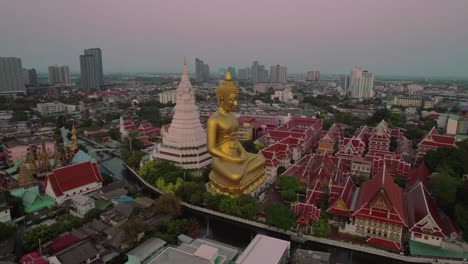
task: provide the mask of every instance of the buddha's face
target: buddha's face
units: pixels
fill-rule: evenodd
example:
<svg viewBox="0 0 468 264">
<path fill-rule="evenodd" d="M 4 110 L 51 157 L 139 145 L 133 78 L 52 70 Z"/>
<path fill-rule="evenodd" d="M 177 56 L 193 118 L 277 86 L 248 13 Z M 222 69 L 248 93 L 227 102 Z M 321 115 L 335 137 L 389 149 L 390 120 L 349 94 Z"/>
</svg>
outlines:
<svg viewBox="0 0 468 264">
<path fill-rule="evenodd" d="M 225 97 L 223 97 L 221 101 L 222 107 L 225 111 L 230 112 L 231 112 L 237 109 L 238 103 L 238 94 L 236 93 L 232 93 Z"/>
</svg>

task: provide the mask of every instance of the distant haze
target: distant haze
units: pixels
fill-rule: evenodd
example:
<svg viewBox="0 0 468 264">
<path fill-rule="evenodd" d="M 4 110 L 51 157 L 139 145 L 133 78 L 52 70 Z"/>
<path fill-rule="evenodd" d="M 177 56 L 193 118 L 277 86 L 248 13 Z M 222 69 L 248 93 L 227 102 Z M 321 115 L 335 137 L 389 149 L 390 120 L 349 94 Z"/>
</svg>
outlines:
<svg viewBox="0 0 468 264">
<path fill-rule="evenodd" d="M 183 55 L 188 55 L 190 71 L 194 71 L 194 59 L 198 57 L 210 65 L 212 71 L 231 65 L 237 67 L 250 66 L 254 59 L 268 66 L 275 64 L 288 65 L 288 72 L 305 72 L 316 68 L 324 73 L 349 73 L 353 66 L 362 66 L 378 75 L 453 76 L 468 77 L 468 0 L 342 0 L 304 1 L 287 0 L 167 0 L 163 1 L 151 0 L 144 1 L 136 0 L 35 0 L 29 1 L 5 0 L 0 2 L 0 57 L 14 56 L 22 58 L 24 67 L 45 71 L 48 65 L 57 64 L 69 65 L 72 72 L 79 72 L 79 56 L 85 48 L 102 48 L 104 72 L 180 72 Z"/>
</svg>

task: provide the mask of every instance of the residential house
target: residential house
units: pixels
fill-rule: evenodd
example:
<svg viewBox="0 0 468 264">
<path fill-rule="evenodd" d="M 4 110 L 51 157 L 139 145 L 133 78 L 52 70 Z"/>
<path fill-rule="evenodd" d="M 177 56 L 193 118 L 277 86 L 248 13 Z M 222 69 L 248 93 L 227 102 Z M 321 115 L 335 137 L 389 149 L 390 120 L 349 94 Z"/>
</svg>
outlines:
<svg viewBox="0 0 468 264">
<path fill-rule="evenodd" d="M 94 261 L 99 259 L 99 253 L 92 243 L 92 242 L 88 240 L 83 241 L 78 243 L 61 251 L 54 255 L 48 258 L 49 264 L 74 264 L 91 263 Z"/>
<path fill-rule="evenodd" d="M 82 218 L 84 217 L 86 213 L 95 208 L 95 200 L 87 196 L 81 194 L 77 194 L 71 197 L 71 204 L 72 208 L 70 211 L 71 214 L 76 216 Z"/>
</svg>

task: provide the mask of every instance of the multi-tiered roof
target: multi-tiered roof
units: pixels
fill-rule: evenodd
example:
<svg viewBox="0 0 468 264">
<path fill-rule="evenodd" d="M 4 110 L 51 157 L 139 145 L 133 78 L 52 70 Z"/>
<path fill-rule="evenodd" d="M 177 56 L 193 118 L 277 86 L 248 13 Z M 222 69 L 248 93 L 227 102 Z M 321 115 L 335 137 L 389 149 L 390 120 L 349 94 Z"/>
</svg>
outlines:
<svg viewBox="0 0 468 264">
<path fill-rule="evenodd" d="M 211 156 L 208 152 L 206 144 L 206 133 L 201 124 L 197 107 L 195 103 L 195 98 L 193 88 L 188 76 L 188 71 L 186 61 L 184 61 L 184 67 L 182 77 L 177 90 L 177 97 L 172 122 L 167 131 L 163 130 L 162 144 L 159 144 L 153 153 L 153 158 L 171 161 L 185 169 L 196 170 L 203 168 L 211 163 Z"/>
</svg>

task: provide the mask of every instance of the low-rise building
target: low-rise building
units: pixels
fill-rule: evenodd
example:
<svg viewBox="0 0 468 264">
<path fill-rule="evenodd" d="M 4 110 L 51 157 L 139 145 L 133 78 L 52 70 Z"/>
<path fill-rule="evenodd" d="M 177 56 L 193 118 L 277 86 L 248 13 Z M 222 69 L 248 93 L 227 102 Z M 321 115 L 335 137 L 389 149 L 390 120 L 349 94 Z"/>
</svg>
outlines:
<svg viewBox="0 0 468 264">
<path fill-rule="evenodd" d="M 253 88 L 254 92 L 262 94 L 267 92 L 268 90 L 267 85 L 263 83 L 258 83 L 253 86 Z"/>
<path fill-rule="evenodd" d="M 5 199 L 1 193 L 0 195 L 0 223 L 6 223 L 11 221 L 10 209 L 5 200 Z"/>
<path fill-rule="evenodd" d="M 81 218 L 85 216 L 86 213 L 95 208 L 95 202 L 92 198 L 85 196 L 81 194 L 77 194 L 73 196 L 72 196 L 71 200 L 73 209 L 69 211 L 71 214 Z"/>
<path fill-rule="evenodd" d="M 177 91 L 178 90 L 170 90 L 162 92 L 159 95 L 159 101 L 163 104 L 171 103 L 174 104 L 176 103 Z"/>
<path fill-rule="evenodd" d="M 157 238 L 152 237 L 144 242 L 140 245 L 127 253 L 128 259 L 127 264 L 146 264 L 150 262 L 158 255 L 164 250 L 167 244 L 164 240 Z"/>
<path fill-rule="evenodd" d="M 60 102 L 51 102 L 47 103 L 38 103 L 37 106 L 37 111 L 40 115 L 44 117 L 62 115 L 68 114 L 77 111 L 77 106 L 64 104 Z"/>
<path fill-rule="evenodd" d="M 99 253 L 90 240 L 85 240 L 65 249 L 62 251 L 48 258 L 49 264 L 74 264 L 91 263 L 99 259 Z"/>
<path fill-rule="evenodd" d="M 49 138 L 33 137 L 18 139 L 14 139 L 3 143 L 3 148 L 6 162 L 8 166 L 12 166 L 16 162 L 22 162 L 26 160 L 28 153 L 31 149 L 39 149 L 45 153 L 51 154 L 55 152 L 55 147 L 53 142 Z M 44 150 L 41 148 L 44 146 Z"/>
<path fill-rule="evenodd" d="M 284 264 L 288 263 L 289 258 L 290 254 L 290 242 L 267 236 L 258 234 L 251 242 L 248 246 L 238 258 L 235 263 L 238 264 L 254 264 L 259 263 L 280 264 Z"/>
<path fill-rule="evenodd" d="M 419 97 L 396 97 L 395 96 L 393 105 L 408 107 L 415 107 L 419 108 L 422 107 L 423 103 L 423 99 Z"/>
<path fill-rule="evenodd" d="M 183 243 L 176 248 L 174 247 L 167 247 L 155 258 L 147 264 L 188 264 L 186 263 L 195 264 L 211 264 L 215 263 L 220 264 L 225 264 L 234 263 L 234 260 L 238 253 L 238 250 L 221 244 L 217 242 L 205 239 L 197 239 L 189 244 Z M 259 263 L 268 263 L 266 262 L 256 262 Z"/>
<path fill-rule="evenodd" d="M 101 214 L 101 220 L 113 226 L 114 227 L 116 227 L 120 226 L 125 223 L 132 214 L 133 212 L 133 204 L 130 202 L 123 202 L 125 203 L 120 203 L 118 204 L 110 210 Z"/>
</svg>

